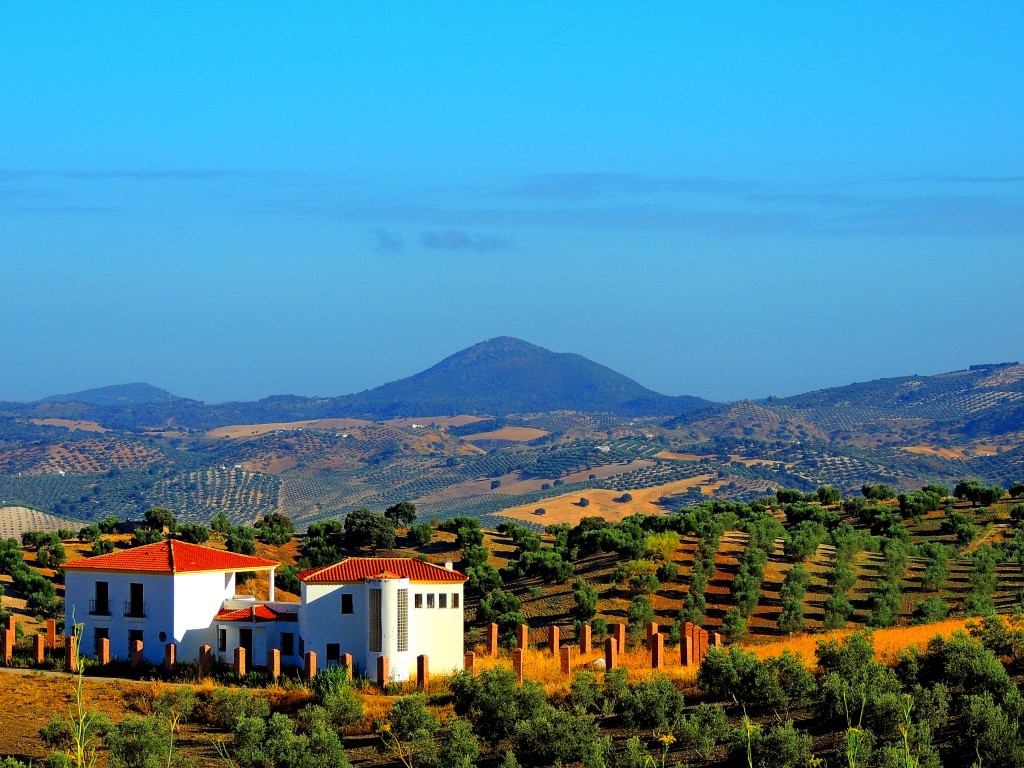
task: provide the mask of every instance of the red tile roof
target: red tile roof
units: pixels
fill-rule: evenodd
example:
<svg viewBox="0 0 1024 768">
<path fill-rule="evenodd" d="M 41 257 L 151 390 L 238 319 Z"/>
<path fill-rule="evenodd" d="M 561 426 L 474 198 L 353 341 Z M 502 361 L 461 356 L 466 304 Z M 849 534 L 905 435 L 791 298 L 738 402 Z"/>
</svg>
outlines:
<svg viewBox="0 0 1024 768">
<path fill-rule="evenodd" d="M 223 609 L 214 616 L 215 621 L 253 621 L 258 622 L 275 621 L 298 622 L 298 613 L 278 611 L 264 604 L 254 604 L 253 606 L 236 609 Z"/>
<path fill-rule="evenodd" d="M 126 550 L 70 562 L 64 565 L 65 570 L 92 570 L 155 573 L 179 573 L 225 571 L 264 570 L 277 567 L 279 563 L 266 559 L 223 551 L 175 540 L 167 540 Z"/>
<path fill-rule="evenodd" d="M 334 583 L 355 582 L 378 578 L 405 578 L 418 582 L 463 582 L 467 580 L 467 576 L 455 571 L 416 559 L 408 558 L 360 558 L 350 557 L 337 563 L 297 574 L 298 578 L 307 583 Z"/>
</svg>

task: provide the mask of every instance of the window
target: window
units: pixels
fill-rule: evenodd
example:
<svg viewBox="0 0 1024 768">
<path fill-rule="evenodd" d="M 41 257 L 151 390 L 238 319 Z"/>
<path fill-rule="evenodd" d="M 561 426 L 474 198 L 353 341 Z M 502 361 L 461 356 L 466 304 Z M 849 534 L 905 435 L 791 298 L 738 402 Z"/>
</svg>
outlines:
<svg viewBox="0 0 1024 768">
<path fill-rule="evenodd" d="M 124 614 L 126 617 L 139 618 L 145 618 L 146 615 L 143 584 L 139 583 L 130 583 L 130 600 L 124 604 Z"/>
<path fill-rule="evenodd" d="M 369 651 L 379 653 L 382 651 L 382 613 L 381 609 L 382 593 L 380 589 L 369 589 L 369 620 L 368 624 L 369 640 Z"/>
<path fill-rule="evenodd" d="M 294 656 L 294 633 L 281 633 L 281 654 L 285 656 Z"/>
<path fill-rule="evenodd" d="M 100 641 L 104 639 L 109 639 L 109 629 L 106 627 L 96 627 L 94 630 L 94 643 L 95 655 L 99 656 L 99 651 Z"/>
<path fill-rule="evenodd" d="M 106 616 L 110 616 L 109 605 L 109 584 L 105 581 L 97 581 L 95 584 L 95 597 L 90 603 L 90 615 Z"/>
<path fill-rule="evenodd" d="M 227 648 L 227 629 L 222 627 L 218 628 L 218 652 L 226 652 Z"/>
<path fill-rule="evenodd" d="M 408 589 L 399 589 L 397 592 L 397 600 L 398 614 L 397 621 L 398 625 L 397 642 L 397 651 L 402 652 L 408 651 Z"/>
<path fill-rule="evenodd" d="M 432 593 L 427 593 L 427 608 L 430 609 L 435 607 L 435 595 Z"/>
<path fill-rule="evenodd" d="M 167 633 L 164 631 L 160 631 L 158 637 L 159 641 L 162 643 L 166 642 L 167 638 Z"/>
<path fill-rule="evenodd" d="M 452 608 L 456 609 L 460 607 L 460 597 L 459 593 L 452 593 Z"/>
<path fill-rule="evenodd" d="M 438 595 L 438 608 L 444 609 L 448 607 L 447 599 L 448 597 L 447 593 L 442 593 Z"/>
<path fill-rule="evenodd" d="M 340 655 L 340 644 L 336 643 L 328 643 L 326 646 L 326 656 L 325 665 L 328 666 L 333 667 L 337 666 Z"/>
<path fill-rule="evenodd" d="M 353 595 L 349 593 L 345 593 L 341 595 L 341 614 L 354 614 L 353 603 Z"/>
<path fill-rule="evenodd" d="M 423 608 L 423 593 L 416 593 L 414 597 L 414 607 L 418 609 Z"/>
</svg>

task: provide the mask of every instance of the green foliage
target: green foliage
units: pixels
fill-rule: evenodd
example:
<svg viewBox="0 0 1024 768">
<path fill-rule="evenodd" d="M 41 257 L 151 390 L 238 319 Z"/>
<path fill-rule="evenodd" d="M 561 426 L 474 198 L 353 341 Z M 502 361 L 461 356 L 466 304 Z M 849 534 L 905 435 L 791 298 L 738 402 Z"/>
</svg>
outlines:
<svg viewBox="0 0 1024 768">
<path fill-rule="evenodd" d="M 169 533 L 174 533 L 177 525 L 177 518 L 171 510 L 161 507 L 153 507 L 145 512 L 144 519 L 145 525 L 151 529 L 162 532 L 166 529 Z"/>
<path fill-rule="evenodd" d="M 275 571 L 274 577 L 275 581 L 275 587 L 293 594 L 301 594 L 301 583 L 297 577 L 298 570 L 295 566 L 281 565 Z"/>
<path fill-rule="evenodd" d="M 795 525 L 788 530 L 784 542 L 784 553 L 796 562 L 803 562 L 815 554 L 819 545 L 827 539 L 828 533 L 823 525 L 813 520 L 806 520 Z"/>
<path fill-rule="evenodd" d="M 393 549 L 396 543 L 395 526 L 392 520 L 366 509 L 356 509 L 347 514 L 344 521 L 345 542 L 350 546 L 358 548 L 368 547 L 375 553 L 380 549 Z"/>
<path fill-rule="evenodd" d="M 114 542 L 107 539 L 98 539 L 93 545 L 90 556 L 94 556 L 112 553 L 115 549 Z"/>
<path fill-rule="evenodd" d="M 810 764 L 812 756 L 812 739 L 810 735 L 795 728 L 791 720 L 787 720 L 784 724 L 757 730 L 752 737 L 752 743 L 755 765 L 761 768 L 802 768 Z"/>
<path fill-rule="evenodd" d="M 949 574 L 949 560 L 956 554 L 955 550 L 947 545 L 936 542 L 925 542 L 917 546 L 918 555 L 927 561 L 921 576 L 921 587 L 927 591 L 938 591 L 944 586 Z"/>
<path fill-rule="evenodd" d="M 759 711 L 783 712 L 808 703 L 816 690 L 814 677 L 797 656 L 787 652 L 778 657 L 759 660 L 752 654 L 734 646 L 726 650 L 710 648 L 698 671 L 697 684 L 715 700 L 722 701 L 731 700 L 734 696 L 745 705 Z"/>
<path fill-rule="evenodd" d="M 409 529 L 408 538 L 411 545 L 418 547 L 426 546 L 432 541 L 434 532 L 432 526 L 427 522 L 412 525 Z"/>
<path fill-rule="evenodd" d="M 969 515 L 960 513 L 951 508 L 947 510 L 947 518 L 943 520 L 941 526 L 942 533 L 955 534 L 958 544 L 964 546 L 968 544 L 977 537 L 977 532 L 973 518 Z"/>
<path fill-rule="evenodd" d="M 648 729 L 654 732 L 661 730 L 671 730 L 678 720 L 682 712 L 684 704 L 683 694 L 677 690 L 671 679 L 664 675 L 658 674 L 631 686 L 620 701 L 620 709 L 625 720 L 631 727 Z"/>
<path fill-rule="evenodd" d="M 597 611 L 599 596 L 598 590 L 592 585 L 584 579 L 576 579 L 573 583 L 573 597 L 576 608 L 576 614 L 580 619 L 585 621 L 594 617 Z"/>
<path fill-rule="evenodd" d="M 36 562 L 39 567 L 55 569 L 64 563 L 66 559 L 66 551 L 62 543 L 47 543 L 38 549 L 36 557 Z"/>
<path fill-rule="evenodd" d="M 896 493 L 892 486 L 884 484 L 869 484 L 863 484 L 861 491 L 864 498 L 881 501 L 896 498 Z"/>
<path fill-rule="evenodd" d="M 255 523 L 256 537 L 265 544 L 280 546 L 290 541 L 294 533 L 294 524 L 288 516 L 276 511 L 270 514 L 266 514 Z"/>
<path fill-rule="evenodd" d="M 932 623 L 943 620 L 948 616 L 950 609 L 946 601 L 936 597 L 932 597 L 924 600 L 918 603 L 913 611 L 912 620 L 912 624 L 925 624 Z"/>
<path fill-rule="evenodd" d="M 453 705 L 456 713 L 468 719 L 477 735 L 493 747 L 512 737 L 517 723 L 531 719 L 539 713 L 546 704 L 545 693 L 537 684 L 528 680 L 521 686 L 517 685 L 516 674 L 510 669 L 498 667 L 475 675 L 465 672 L 455 673 L 450 682 Z"/>
<path fill-rule="evenodd" d="M 228 551 L 239 554 L 248 555 L 252 556 L 256 555 L 255 534 L 254 529 L 244 526 L 232 526 L 229 531 L 225 543 Z"/>
<path fill-rule="evenodd" d="M 819 503 L 823 505 L 834 505 L 839 503 L 841 499 L 841 492 L 832 486 L 824 485 L 818 488 L 816 493 Z"/>
<path fill-rule="evenodd" d="M 181 758 L 168 760 L 172 752 L 172 732 L 163 718 L 153 715 L 146 717 L 129 715 L 106 734 L 106 742 L 109 752 L 109 763 L 112 768 L 165 768 L 168 764 L 172 766 L 183 765 Z"/>
<path fill-rule="evenodd" d="M 331 564 L 340 560 L 343 555 L 341 545 L 342 523 L 337 520 L 326 520 L 312 523 L 308 527 L 305 537 L 301 540 L 300 549 L 303 561 L 311 568 L 316 568 Z"/>
<path fill-rule="evenodd" d="M 778 621 L 779 628 L 784 632 L 790 633 L 800 631 L 804 628 L 804 600 L 806 589 L 810 582 L 810 574 L 801 566 L 795 565 L 788 572 L 780 589 L 781 609 Z"/>
<path fill-rule="evenodd" d="M 391 521 L 395 527 L 403 527 L 411 525 L 416 517 L 417 513 L 415 504 L 407 501 L 401 501 L 385 509 L 384 513 L 384 517 Z"/>
<path fill-rule="evenodd" d="M 999 486 L 986 486 L 975 480 L 961 480 L 954 489 L 953 494 L 957 499 L 967 499 L 975 506 L 988 506 L 1000 500 L 1006 491 Z"/>
<path fill-rule="evenodd" d="M 202 545 L 206 543 L 210 536 L 210 532 L 208 528 L 202 524 L 192 523 L 186 523 L 178 526 L 178 534 L 182 540 L 190 543 Z"/>
<path fill-rule="evenodd" d="M 702 703 L 689 715 L 679 718 L 673 733 L 683 748 L 692 749 L 703 759 L 707 759 L 715 747 L 730 740 L 731 734 L 726 713 L 722 706 Z"/>
<path fill-rule="evenodd" d="M 134 547 L 157 543 L 163 540 L 164 536 L 161 530 L 149 528 L 137 528 L 134 531 L 129 546 Z"/>
<path fill-rule="evenodd" d="M 627 611 L 627 630 L 631 636 L 638 637 L 644 633 L 647 625 L 654 621 L 655 615 L 650 598 L 646 595 L 636 595 L 632 599 Z"/>
</svg>

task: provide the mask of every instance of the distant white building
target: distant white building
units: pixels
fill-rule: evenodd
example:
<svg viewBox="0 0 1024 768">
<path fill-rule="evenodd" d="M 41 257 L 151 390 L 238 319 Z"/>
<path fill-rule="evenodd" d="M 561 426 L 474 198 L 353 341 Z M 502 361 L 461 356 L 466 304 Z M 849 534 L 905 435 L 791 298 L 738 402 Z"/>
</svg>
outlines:
<svg viewBox="0 0 1024 768">
<path fill-rule="evenodd" d="M 282 663 L 300 665 L 305 652 L 314 650 L 322 667 L 336 664 L 340 654 L 351 653 L 356 674 L 374 676 L 379 656 L 388 656 L 391 680 L 405 681 L 415 674 L 417 656 L 427 654 L 431 672 L 446 673 L 463 669 L 464 576 L 452 569 L 409 558 L 348 558 L 336 564 L 300 573 L 301 599 L 299 604 L 274 601 L 273 575 L 277 562 L 176 541 L 164 542 L 66 563 L 66 611 L 69 634 L 73 622 L 83 624 L 82 654 L 94 656 L 99 638 L 109 638 L 112 658 L 128 658 L 131 640 L 142 640 L 145 660 L 160 664 L 166 643 L 175 642 L 180 661 L 196 661 L 201 645 L 209 645 L 220 659 L 230 660 L 236 647 L 246 648 L 250 666 L 264 665 L 269 649 L 281 650 Z M 268 602 L 235 594 L 236 574 L 242 571 L 268 572 L 271 581 Z"/>
</svg>

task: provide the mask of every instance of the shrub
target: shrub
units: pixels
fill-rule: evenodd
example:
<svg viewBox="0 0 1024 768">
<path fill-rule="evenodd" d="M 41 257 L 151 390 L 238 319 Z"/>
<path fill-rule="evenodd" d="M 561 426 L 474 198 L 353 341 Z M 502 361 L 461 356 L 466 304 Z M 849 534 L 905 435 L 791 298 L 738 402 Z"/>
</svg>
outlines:
<svg viewBox="0 0 1024 768">
<path fill-rule="evenodd" d="M 912 619 L 912 624 L 925 624 L 932 623 L 943 620 L 948 616 L 950 608 L 948 604 L 940 598 L 932 597 L 918 603 L 913 612 Z"/>
<path fill-rule="evenodd" d="M 411 525 L 408 534 L 408 539 L 413 546 L 424 546 L 430 543 L 433 538 L 433 527 L 427 522 Z"/>
<path fill-rule="evenodd" d="M 204 544 L 210 538 L 210 531 L 206 526 L 194 523 L 185 523 L 180 526 L 178 532 L 182 540 L 195 544 Z"/>
<path fill-rule="evenodd" d="M 655 731 L 665 729 L 674 724 L 681 714 L 684 704 L 683 694 L 677 690 L 673 682 L 664 675 L 658 674 L 647 680 L 639 682 L 630 687 L 621 700 L 621 710 L 625 720 L 631 726 Z"/>
<path fill-rule="evenodd" d="M 787 720 L 783 725 L 774 726 L 765 730 L 760 728 L 752 736 L 752 744 L 756 765 L 766 768 L 802 768 L 810 764 L 812 756 L 812 740 L 810 735 L 796 729 L 791 721 Z"/>
<path fill-rule="evenodd" d="M 723 706 L 701 703 L 689 717 L 681 717 L 674 731 L 674 735 L 684 748 L 694 750 L 705 761 L 717 745 L 728 740 L 730 735 L 727 717 Z"/>
<path fill-rule="evenodd" d="M 573 596 L 576 607 L 576 614 L 583 620 L 589 620 L 596 614 L 598 605 L 599 595 L 598 590 L 588 582 L 582 579 L 576 579 L 573 583 Z"/>
</svg>

